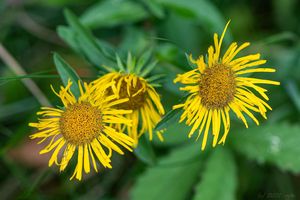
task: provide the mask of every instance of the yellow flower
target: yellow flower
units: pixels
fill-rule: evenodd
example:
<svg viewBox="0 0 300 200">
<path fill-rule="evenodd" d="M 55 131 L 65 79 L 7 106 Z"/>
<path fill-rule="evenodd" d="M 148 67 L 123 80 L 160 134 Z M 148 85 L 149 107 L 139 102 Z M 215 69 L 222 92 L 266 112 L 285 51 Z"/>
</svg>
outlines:
<svg viewBox="0 0 300 200">
<path fill-rule="evenodd" d="M 127 70 L 121 63 L 119 57 L 117 57 L 120 70 L 119 72 L 113 71 L 101 77 L 93 82 L 96 88 L 100 87 L 100 88 L 104 85 L 110 84 L 111 86 L 107 91 L 108 95 L 114 94 L 119 98 L 129 98 L 129 101 L 116 105 L 115 108 L 120 109 L 124 109 L 133 110 L 133 112 L 125 115 L 127 119 L 132 120 L 132 126 L 122 125 L 118 125 L 118 129 L 124 130 L 127 129 L 127 133 L 133 139 L 136 147 L 138 143 L 138 138 L 146 132 L 150 133 L 149 134 L 149 140 L 153 140 L 153 130 L 157 123 L 160 121 L 161 117 L 165 112 L 160 100 L 160 98 L 153 86 L 154 84 L 148 83 L 160 76 L 152 77 L 146 79 L 142 77 L 145 76 L 151 71 L 150 68 L 154 67 L 155 63 L 151 63 L 147 69 L 147 65 L 143 66 L 144 70 L 138 70 L 135 64 L 135 60 L 131 59 L 130 53 L 128 57 L 129 62 L 127 62 Z M 161 141 L 163 142 L 162 131 L 155 131 L 156 134 Z"/>
<path fill-rule="evenodd" d="M 246 127 L 249 128 L 244 113 L 248 116 L 259 126 L 257 118 L 251 112 L 255 112 L 259 113 L 266 119 L 267 108 L 271 110 L 271 107 L 265 102 L 270 99 L 265 94 L 267 90 L 257 84 L 264 84 L 279 85 L 279 82 L 243 76 L 250 73 L 261 72 L 275 72 L 275 69 L 269 68 L 252 68 L 266 63 L 266 60 L 260 60 L 260 54 L 253 54 L 235 58 L 238 53 L 251 44 L 247 42 L 239 46 L 235 42 L 230 45 L 223 56 L 220 55 L 221 47 L 224 36 L 229 23 L 228 21 L 219 41 L 217 33 L 214 34 L 214 46 L 208 47 L 208 55 L 206 61 L 202 55 L 196 61 L 190 56 L 190 62 L 197 66 L 196 68 L 183 74 L 178 75 L 173 83 L 179 82 L 187 86 L 179 88 L 189 93 L 185 103 L 173 106 L 173 109 L 183 108 L 184 113 L 181 115 L 180 122 L 186 119 L 186 124 L 192 127 L 188 135 L 190 138 L 199 127 L 198 138 L 204 130 L 202 145 L 202 150 L 204 150 L 207 142 L 208 134 L 210 127 L 213 137 L 213 148 L 217 143 L 224 144 L 230 128 L 230 120 L 229 111 L 232 110 L 238 118 L 242 120 Z M 220 140 L 218 141 L 221 128 L 221 124 L 223 124 L 223 134 Z M 258 97 L 254 92 L 260 93 Z"/>
<path fill-rule="evenodd" d="M 112 108 L 115 105 L 126 102 L 129 99 L 122 99 L 116 100 L 114 95 L 104 97 L 104 92 L 93 93 L 91 88 L 84 82 L 83 88 L 79 82 L 80 96 L 77 100 L 70 89 L 73 82 L 69 81 L 66 87 L 61 87 L 59 93 L 54 92 L 62 101 L 64 108 L 56 108 L 44 107 L 36 114 L 42 116 L 38 123 L 30 123 L 29 126 L 37 128 L 38 132 L 30 136 L 31 139 L 40 139 L 39 143 L 46 142 L 50 143 L 39 153 L 42 154 L 53 151 L 52 155 L 49 161 L 49 167 L 54 163 L 60 167 L 60 172 L 65 169 L 76 150 L 77 152 L 77 162 L 75 170 L 71 178 L 75 178 L 81 181 L 83 169 L 85 173 L 90 173 L 90 166 L 92 165 L 95 171 L 98 172 L 98 161 L 106 168 L 112 168 L 111 163 L 111 158 L 113 150 L 120 154 L 124 154 L 117 144 L 124 147 L 130 151 L 132 151 L 133 140 L 125 134 L 117 131 L 110 126 L 111 123 L 123 123 L 130 126 L 131 121 L 121 116 L 133 112 L 129 110 L 119 110 Z M 99 89 L 105 89 L 111 85 L 106 85 Z M 60 160 L 59 152 L 63 152 Z"/>
</svg>

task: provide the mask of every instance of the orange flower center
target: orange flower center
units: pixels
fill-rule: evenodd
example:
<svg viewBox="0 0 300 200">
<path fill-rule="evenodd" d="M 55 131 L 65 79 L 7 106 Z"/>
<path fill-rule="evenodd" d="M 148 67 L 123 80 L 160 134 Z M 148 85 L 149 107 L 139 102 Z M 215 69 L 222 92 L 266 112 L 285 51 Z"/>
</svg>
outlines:
<svg viewBox="0 0 300 200">
<path fill-rule="evenodd" d="M 102 129 L 102 121 L 101 114 L 100 110 L 96 107 L 92 106 L 91 104 L 87 102 L 78 103 L 68 106 L 65 111 L 62 115 L 59 124 L 60 130 L 64 138 L 69 142 L 76 145 L 80 145 L 92 142 L 100 133 Z"/>
<path fill-rule="evenodd" d="M 116 81 L 118 84 L 121 84 L 119 95 L 121 99 L 125 98 L 129 98 L 130 99 L 126 102 L 116 105 L 116 108 L 120 109 L 135 110 L 139 109 L 145 102 L 146 98 L 146 92 L 142 82 L 142 80 L 138 79 L 137 80 L 135 87 L 134 87 L 132 83 L 128 87 L 128 84 L 123 78 L 121 83 L 118 83 L 119 82 L 117 78 Z"/>
<path fill-rule="evenodd" d="M 217 64 L 213 66 L 205 69 L 203 74 L 201 76 L 199 83 L 199 90 L 200 88 L 199 94 L 201 98 L 201 103 L 208 108 L 213 109 L 223 108 L 229 104 L 234 98 L 236 86 L 235 78 L 234 73 L 228 66 L 221 64 Z"/>
</svg>

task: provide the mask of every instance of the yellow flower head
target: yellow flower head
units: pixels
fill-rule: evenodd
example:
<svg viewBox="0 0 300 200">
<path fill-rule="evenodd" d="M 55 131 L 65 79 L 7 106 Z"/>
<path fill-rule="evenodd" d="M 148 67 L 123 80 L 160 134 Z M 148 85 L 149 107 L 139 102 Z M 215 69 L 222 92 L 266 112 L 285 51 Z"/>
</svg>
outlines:
<svg viewBox="0 0 300 200">
<path fill-rule="evenodd" d="M 107 89 L 107 95 L 115 94 L 119 99 L 128 98 L 129 101 L 119 104 L 114 107 L 117 109 L 123 109 L 132 110 L 133 112 L 129 114 L 125 114 L 126 118 L 132 120 L 132 126 L 122 125 L 117 125 L 118 129 L 122 130 L 127 129 L 127 132 L 130 137 L 133 138 L 135 146 L 138 144 L 138 138 L 147 131 L 149 134 L 149 139 L 152 140 L 153 136 L 153 130 L 157 123 L 160 121 L 161 117 L 165 112 L 160 100 L 160 98 L 153 86 L 153 84 L 149 83 L 159 77 L 142 78 L 145 76 L 151 71 L 150 68 L 153 68 L 156 63 L 152 63 L 147 66 L 141 66 L 141 63 L 138 62 L 136 66 L 135 62 L 129 53 L 126 69 L 123 65 L 118 57 L 118 64 L 120 71 L 118 72 L 114 71 L 106 74 L 93 82 L 93 83 L 96 88 L 100 88 L 104 85 L 110 84 L 112 86 Z M 161 134 L 162 131 L 154 131 L 162 142 L 163 138 Z M 139 66 L 140 66 L 139 70 L 137 66 Z"/>
<path fill-rule="evenodd" d="M 93 89 L 84 82 L 83 87 L 79 82 L 80 96 L 78 99 L 74 96 L 70 89 L 73 82 L 69 81 L 66 87 L 61 87 L 59 93 L 54 92 L 61 100 L 64 106 L 64 109 L 58 108 L 43 107 L 37 114 L 42 116 L 38 123 L 30 123 L 29 126 L 37 128 L 38 132 L 30 136 L 32 140 L 37 138 L 41 140 L 39 143 L 45 142 L 50 143 L 39 153 L 42 154 L 53 151 L 52 155 L 49 161 L 49 167 L 54 163 L 60 167 L 60 171 L 64 171 L 76 150 L 77 152 L 77 164 L 73 175 L 70 179 L 74 177 L 80 181 L 82 177 L 82 170 L 86 173 L 90 173 L 90 165 L 92 165 L 95 171 L 98 172 L 98 161 L 106 168 L 112 168 L 111 163 L 111 158 L 113 150 L 120 154 L 124 154 L 118 145 L 122 146 L 132 152 L 133 140 L 125 134 L 117 131 L 109 125 L 112 123 L 123 123 L 129 126 L 131 125 L 131 121 L 121 116 L 124 114 L 129 114 L 133 111 L 125 110 L 118 110 L 112 107 L 118 104 L 126 102 L 129 99 L 121 99 L 115 100 L 115 95 L 104 96 L 104 92 L 92 93 Z M 105 90 L 110 84 L 97 89 Z M 59 152 L 62 152 L 62 158 L 59 159 Z"/>
<path fill-rule="evenodd" d="M 196 61 L 190 55 L 190 61 L 198 67 L 183 74 L 178 75 L 174 81 L 187 85 L 179 90 L 187 91 L 189 94 L 186 100 L 183 104 L 175 105 L 172 109 L 182 108 L 184 112 L 181 116 L 180 122 L 186 119 L 186 124 L 192 127 L 189 133 L 190 138 L 199 127 L 198 138 L 204 130 L 202 149 L 204 151 L 207 141 L 209 129 L 211 129 L 213 137 L 213 147 L 218 143 L 224 144 L 230 128 L 230 122 L 229 111 L 232 110 L 238 118 L 242 120 L 248 129 L 248 126 L 245 114 L 251 118 L 259 126 L 257 118 L 251 112 L 256 112 L 261 114 L 266 119 L 267 108 L 271 110 L 271 107 L 265 102 L 269 99 L 265 93 L 267 90 L 257 84 L 266 84 L 279 85 L 279 82 L 243 76 L 250 73 L 261 72 L 275 72 L 275 69 L 269 68 L 253 68 L 266 63 L 266 60 L 260 60 L 260 54 L 253 54 L 236 58 L 234 57 L 240 52 L 251 44 L 247 42 L 239 46 L 235 42 L 230 45 L 223 56 L 220 55 L 221 47 L 224 36 L 229 23 L 228 21 L 219 41 L 217 33 L 214 34 L 214 46 L 208 47 L 208 56 L 206 60 L 201 55 Z M 223 135 L 219 141 L 219 136 L 221 129 L 221 124 L 223 124 Z M 258 92 L 260 96 L 255 95 L 254 91 Z"/>
</svg>

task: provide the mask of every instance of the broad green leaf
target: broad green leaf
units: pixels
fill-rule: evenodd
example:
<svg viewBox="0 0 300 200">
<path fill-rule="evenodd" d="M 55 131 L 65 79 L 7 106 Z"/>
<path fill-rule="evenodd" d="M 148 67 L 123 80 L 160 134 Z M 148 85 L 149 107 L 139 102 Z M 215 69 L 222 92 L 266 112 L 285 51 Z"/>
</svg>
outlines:
<svg viewBox="0 0 300 200">
<path fill-rule="evenodd" d="M 290 171 L 294 173 L 300 173 L 300 159 L 298 159 L 300 154 L 300 148 L 299 144 L 300 138 L 300 129 L 299 125 L 293 125 L 286 123 L 277 123 L 275 124 L 268 124 L 239 130 L 235 133 L 231 133 L 231 137 L 233 137 L 228 140 L 232 141 L 234 149 L 249 158 L 255 160 L 261 164 L 267 162 L 275 165 L 281 169 Z"/>
<path fill-rule="evenodd" d="M 100 42 L 97 42 L 90 31 L 83 26 L 72 12 L 68 10 L 65 11 L 65 16 L 69 24 L 72 28 L 74 31 L 76 37 L 76 41 L 79 46 L 81 50 L 91 63 L 95 65 L 97 67 L 101 69 L 105 69 L 108 67 L 114 67 L 112 60 L 114 57 L 114 55 L 107 55 L 108 51 L 103 48 L 103 47 L 99 46 Z M 104 64 L 107 67 L 103 67 Z"/>
<path fill-rule="evenodd" d="M 213 200 L 217 199 L 222 200 L 232 200 L 236 199 L 235 194 L 237 186 L 237 175 L 236 168 L 233 157 L 230 152 L 223 147 L 218 148 L 213 150 L 212 153 L 207 161 L 204 172 L 201 175 L 201 180 L 196 186 L 195 191 L 195 195 L 192 200 Z"/>
<path fill-rule="evenodd" d="M 77 42 L 76 36 L 73 30 L 67 27 L 63 26 L 59 26 L 57 29 L 57 33 L 61 39 L 67 43 L 74 51 L 79 52 L 80 52 L 80 48 Z"/>
<path fill-rule="evenodd" d="M 53 57 L 55 65 L 60 76 L 64 85 L 66 86 L 68 84 L 68 80 L 71 80 L 72 84 L 71 89 L 72 93 L 78 98 L 80 96 L 80 92 L 78 83 L 79 79 L 81 82 L 80 78 L 75 71 L 60 55 L 56 53 L 54 53 Z"/>
<path fill-rule="evenodd" d="M 146 135 L 143 135 L 139 138 L 139 142 L 137 148 L 134 149 L 134 154 L 141 160 L 149 165 L 154 165 L 156 162 L 156 157 L 152 146 L 149 140 L 144 136 Z"/>
<path fill-rule="evenodd" d="M 184 65 L 188 65 L 187 64 L 184 58 L 184 53 L 187 52 L 192 53 L 190 52 L 195 52 L 199 53 L 199 49 L 202 45 L 203 47 L 203 41 L 200 40 L 203 39 L 204 31 L 200 31 L 198 24 L 189 18 L 184 17 L 173 12 L 170 12 L 170 13 L 164 22 L 162 28 L 161 26 L 161 30 L 162 32 L 161 37 L 165 38 L 165 43 L 174 44 L 183 58 L 180 62 L 184 64 Z M 177 61 L 182 58 L 178 57 L 177 58 L 173 58 L 172 62 Z M 208 28 L 204 28 L 205 31 Z M 187 38 L 187 34 L 188 32 L 188 36 Z"/>
<path fill-rule="evenodd" d="M 203 0 L 188 0 L 190 1 L 182 0 L 154 0 L 158 3 L 172 10 L 178 14 L 187 17 L 196 22 L 206 27 L 211 32 L 221 31 L 224 27 L 225 26 L 225 22 L 221 14 L 217 9 L 212 3 L 211 1 Z"/>
<path fill-rule="evenodd" d="M 140 176 L 137 181 L 133 188 L 132 195 L 131 199 L 136 200 L 152 200 L 156 199 L 171 200 L 177 200 L 188 199 L 190 192 L 192 192 L 192 187 L 198 177 L 198 172 L 200 169 L 202 162 L 203 155 L 198 145 L 190 144 L 183 147 L 177 148 L 171 152 L 168 156 L 161 158 L 157 165 L 153 167 L 148 169 L 145 173 Z"/>
<path fill-rule="evenodd" d="M 76 33 L 73 29 L 63 26 L 59 26 L 57 30 L 59 36 L 76 52 L 83 55 L 97 67 L 99 68 L 101 64 L 99 63 L 101 62 L 98 57 L 98 54 L 103 53 L 103 56 L 104 55 L 112 60 L 114 60 L 111 56 L 115 54 L 115 49 L 108 43 L 102 40 L 100 40 L 91 36 L 91 41 L 94 40 L 95 45 L 95 48 L 89 49 L 88 48 L 89 45 L 82 44 L 81 40 L 80 39 L 81 36 L 77 34 Z M 104 58 L 104 61 L 107 62 L 111 63 L 111 61 L 105 60 L 108 58 Z M 101 49 L 101 52 L 100 52 L 94 49 L 96 48 Z"/>
<path fill-rule="evenodd" d="M 93 28 L 108 27 L 116 26 L 117 25 L 130 23 L 142 20 L 146 18 L 148 14 L 143 7 L 139 4 L 133 1 L 127 0 L 105 0 L 107 1 L 102 1 L 95 5 L 94 5 L 84 13 L 81 17 L 81 22 L 85 25 Z"/>
<path fill-rule="evenodd" d="M 156 137 L 155 136 L 153 143 L 154 141 L 155 146 L 162 147 L 169 147 L 171 148 L 177 145 L 181 145 L 184 143 L 190 142 L 194 142 L 196 140 L 193 138 L 188 138 L 188 134 L 191 128 L 192 127 L 190 127 L 183 123 L 178 123 L 178 121 L 173 122 L 175 123 L 169 123 L 166 129 L 163 133 L 164 141 L 162 142 Z"/>
</svg>

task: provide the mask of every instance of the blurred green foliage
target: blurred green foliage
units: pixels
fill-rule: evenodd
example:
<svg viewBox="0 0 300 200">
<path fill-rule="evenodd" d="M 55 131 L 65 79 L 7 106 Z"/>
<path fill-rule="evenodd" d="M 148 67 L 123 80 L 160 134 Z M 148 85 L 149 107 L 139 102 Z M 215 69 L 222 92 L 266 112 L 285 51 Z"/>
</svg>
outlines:
<svg viewBox="0 0 300 200">
<path fill-rule="evenodd" d="M 162 199 L 166 200 L 197 199 L 267 199 L 273 197 L 280 199 L 299 199 L 300 148 L 298 144 L 300 140 L 299 118 L 300 114 L 300 55 L 299 24 L 300 16 L 298 10 L 300 2 L 295 0 L 258 1 L 242 0 L 101 0 L 74 1 L 68 0 L 2 0 L 0 4 L 0 42 L 22 66 L 28 75 L 15 74 L 5 62 L 0 62 L 0 199 Z M 167 128 L 164 134 L 165 142 L 156 141 L 149 143 L 144 137 L 134 154 L 113 157 L 113 170 L 89 175 L 81 182 L 69 181 L 71 169 L 59 174 L 57 169 L 45 166 L 45 158 L 37 154 L 37 144 L 28 142 L 28 136 L 32 131 L 26 124 L 36 119 L 35 112 L 41 107 L 36 99 L 20 81 L 30 78 L 34 80 L 53 105 L 61 105 L 49 88 L 50 83 L 56 88 L 70 79 L 91 81 L 117 65 L 116 53 L 120 56 L 120 60 L 126 60 L 128 51 L 139 58 L 146 50 L 151 49 L 158 64 L 154 70 L 154 74 L 164 74 L 165 78 L 159 91 L 167 111 L 184 96 L 172 82 L 176 75 L 190 69 L 185 55 L 192 53 L 195 57 L 206 52 L 208 45 L 212 43 L 214 32 L 220 33 L 226 22 L 231 18 L 230 31 L 226 36 L 225 43 L 250 41 L 252 45 L 248 51 L 261 53 L 268 61 L 267 65 L 276 68 L 277 72 L 273 76 L 260 74 L 260 77 L 280 81 L 281 87 L 267 87 L 272 111 L 268 113 L 268 120 L 260 119 L 260 127 L 253 124 L 247 129 L 232 115 L 233 122 L 227 143 L 214 149 L 209 148 L 202 153 L 199 143 L 187 138 L 188 126 L 176 123 L 176 112 L 168 113 L 166 118 L 160 123 L 158 129 Z M 173 121 L 165 120 L 171 116 Z M 73 91 L 78 91 L 75 84 Z"/>
</svg>

